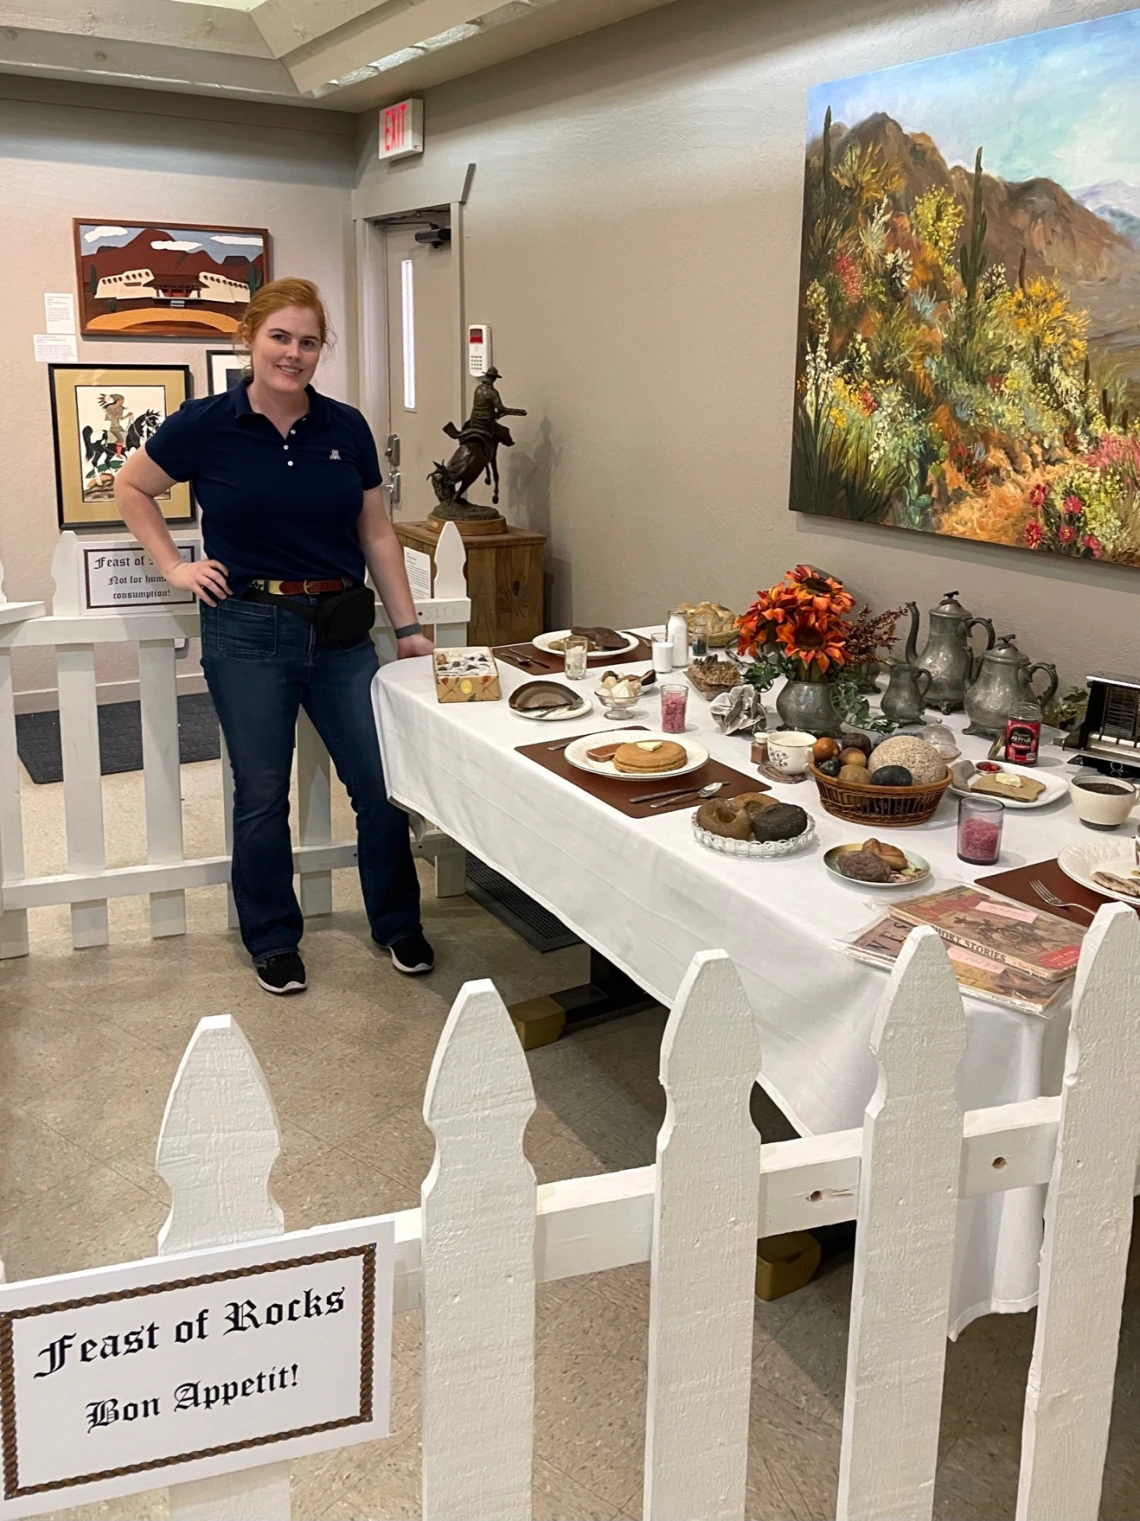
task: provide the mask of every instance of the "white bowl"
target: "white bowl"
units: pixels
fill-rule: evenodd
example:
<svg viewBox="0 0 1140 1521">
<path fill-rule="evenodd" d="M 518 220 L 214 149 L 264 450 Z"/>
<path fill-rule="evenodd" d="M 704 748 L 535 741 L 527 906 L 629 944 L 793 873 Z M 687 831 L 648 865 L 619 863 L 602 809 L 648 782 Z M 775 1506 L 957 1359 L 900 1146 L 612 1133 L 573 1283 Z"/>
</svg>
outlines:
<svg viewBox="0 0 1140 1521">
<path fill-rule="evenodd" d="M 1101 830 L 1113 829 L 1126 822 L 1136 805 L 1140 793 L 1134 784 L 1122 778 L 1108 777 L 1095 773 L 1075 778 L 1070 783 L 1069 792 L 1079 819 L 1088 827 Z M 1112 793 L 1089 791 L 1090 784 L 1110 785 L 1119 790 Z"/>
</svg>

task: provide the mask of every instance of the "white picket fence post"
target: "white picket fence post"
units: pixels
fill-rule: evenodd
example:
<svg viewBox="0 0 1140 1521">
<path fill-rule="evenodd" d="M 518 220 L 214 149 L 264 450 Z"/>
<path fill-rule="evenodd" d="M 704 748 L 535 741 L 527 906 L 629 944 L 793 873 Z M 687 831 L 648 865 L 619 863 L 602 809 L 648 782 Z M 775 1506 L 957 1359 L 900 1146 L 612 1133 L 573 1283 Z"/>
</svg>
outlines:
<svg viewBox="0 0 1140 1521">
<path fill-rule="evenodd" d="M 911 933 L 895 966 L 872 1036 L 881 1074 L 864 1123 L 837 1513 L 838 1521 L 926 1521 L 932 1514 L 958 1198 L 962 1124 L 956 1093 L 956 1073 L 967 1042 L 961 997 L 942 939 L 928 925 Z"/>
<path fill-rule="evenodd" d="M 761 1141 L 749 1115 L 751 1091 L 761 1062 L 754 1018 L 736 968 L 724 952 L 703 952 L 694 958 L 678 992 L 662 1042 L 660 1071 L 668 1109 L 658 1140 L 651 1276 L 644 1507 L 645 1521 L 743 1521 L 746 1488 Z"/>
<path fill-rule="evenodd" d="M 0 960 L 26 955 L 29 949 L 26 909 L 4 907 L 2 900 L 3 881 L 23 877 L 25 868 L 22 813 L 15 722 L 15 697 L 10 643 L 5 633 L 26 620 L 43 616 L 46 607 L 40 602 L 10 602 L 5 595 L 3 565 L 0 561 Z"/>
<path fill-rule="evenodd" d="M 228 1014 L 202 1018 L 180 1063 L 166 1107 L 158 1145 L 156 1167 L 172 1192 L 171 1212 L 157 1239 L 160 1255 L 268 1238 L 284 1233 L 283 1214 L 270 1193 L 268 1177 L 281 1148 L 275 1107 L 259 1064 L 243 1033 Z M 289 1464 L 278 1463 L 169 1487 L 171 1521 L 291 1521 Z"/>
<path fill-rule="evenodd" d="M 454 1003 L 435 1054 L 425 1096 L 424 1117 L 436 1140 L 436 1156 L 422 1188 L 423 1296 L 423 1521 L 526 1521 L 530 1517 L 534 1410 L 534 1320 L 536 1188 L 534 1172 L 523 1151 L 523 1134 L 536 1105 L 526 1058 L 500 997 L 489 980 L 466 983 Z"/>
<path fill-rule="evenodd" d="M 1085 941 L 1078 970 L 1061 1101 L 1061 1117 L 1046 1208 L 1038 1316 L 1025 1405 L 1017 1521 L 1068 1521 L 1098 1515 L 1113 1396 L 1117 1346 L 1133 1215 L 1133 1179 L 1140 1142 L 1140 1100 L 1136 1089 L 1140 1064 L 1140 922 L 1131 906 L 1120 903 L 1101 908 Z"/>
</svg>

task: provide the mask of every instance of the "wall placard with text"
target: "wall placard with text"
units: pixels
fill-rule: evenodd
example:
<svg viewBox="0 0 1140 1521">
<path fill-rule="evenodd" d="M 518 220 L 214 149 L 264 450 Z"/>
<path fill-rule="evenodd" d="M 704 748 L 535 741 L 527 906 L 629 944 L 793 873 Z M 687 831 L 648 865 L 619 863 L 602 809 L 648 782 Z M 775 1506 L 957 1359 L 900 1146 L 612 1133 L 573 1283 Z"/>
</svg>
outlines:
<svg viewBox="0 0 1140 1521">
<path fill-rule="evenodd" d="M 0 1287 L 0 1517 L 4 1521 L 384 1437 L 388 1434 L 394 1229 L 390 1216 L 290 1234 L 257 1243 L 200 1251 Z"/>
</svg>

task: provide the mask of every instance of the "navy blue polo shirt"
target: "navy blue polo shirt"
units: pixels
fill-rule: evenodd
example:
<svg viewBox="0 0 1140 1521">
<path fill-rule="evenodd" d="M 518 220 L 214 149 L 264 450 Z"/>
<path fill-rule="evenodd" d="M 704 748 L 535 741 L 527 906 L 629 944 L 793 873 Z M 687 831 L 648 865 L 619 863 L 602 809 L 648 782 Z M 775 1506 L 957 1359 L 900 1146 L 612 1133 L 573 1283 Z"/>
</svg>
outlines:
<svg viewBox="0 0 1140 1521">
<path fill-rule="evenodd" d="M 357 409 L 308 389 L 309 411 L 283 437 L 268 417 L 251 409 L 246 381 L 216 395 L 184 402 L 144 445 L 150 458 L 175 481 L 191 481 L 202 512 L 205 555 L 226 565 L 231 593 L 240 597 L 254 578 L 293 579 L 344 577 L 363 583 L 366 568 L 357 530 L 363 492 L 382 482 L 376 447 L 368 424 Z"/>
</svg>

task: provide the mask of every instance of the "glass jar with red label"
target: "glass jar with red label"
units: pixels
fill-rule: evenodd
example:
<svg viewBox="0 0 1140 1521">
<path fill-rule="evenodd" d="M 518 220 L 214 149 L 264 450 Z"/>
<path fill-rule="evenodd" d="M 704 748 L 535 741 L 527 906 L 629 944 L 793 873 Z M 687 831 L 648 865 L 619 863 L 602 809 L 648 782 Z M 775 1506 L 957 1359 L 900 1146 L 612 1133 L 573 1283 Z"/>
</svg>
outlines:
<svg viewBox="0 0 1140 1521">
<path fill-rule="evenodd" d="M 1038 761 L 1042 715 L 1040 705 L 1031 700 L 1021 700 L 1012 707 L 1007 720 L 1004 749 L 1004 757 L 1007 762 L 1028 766 L 1036 765 Z"/>
</svg>

